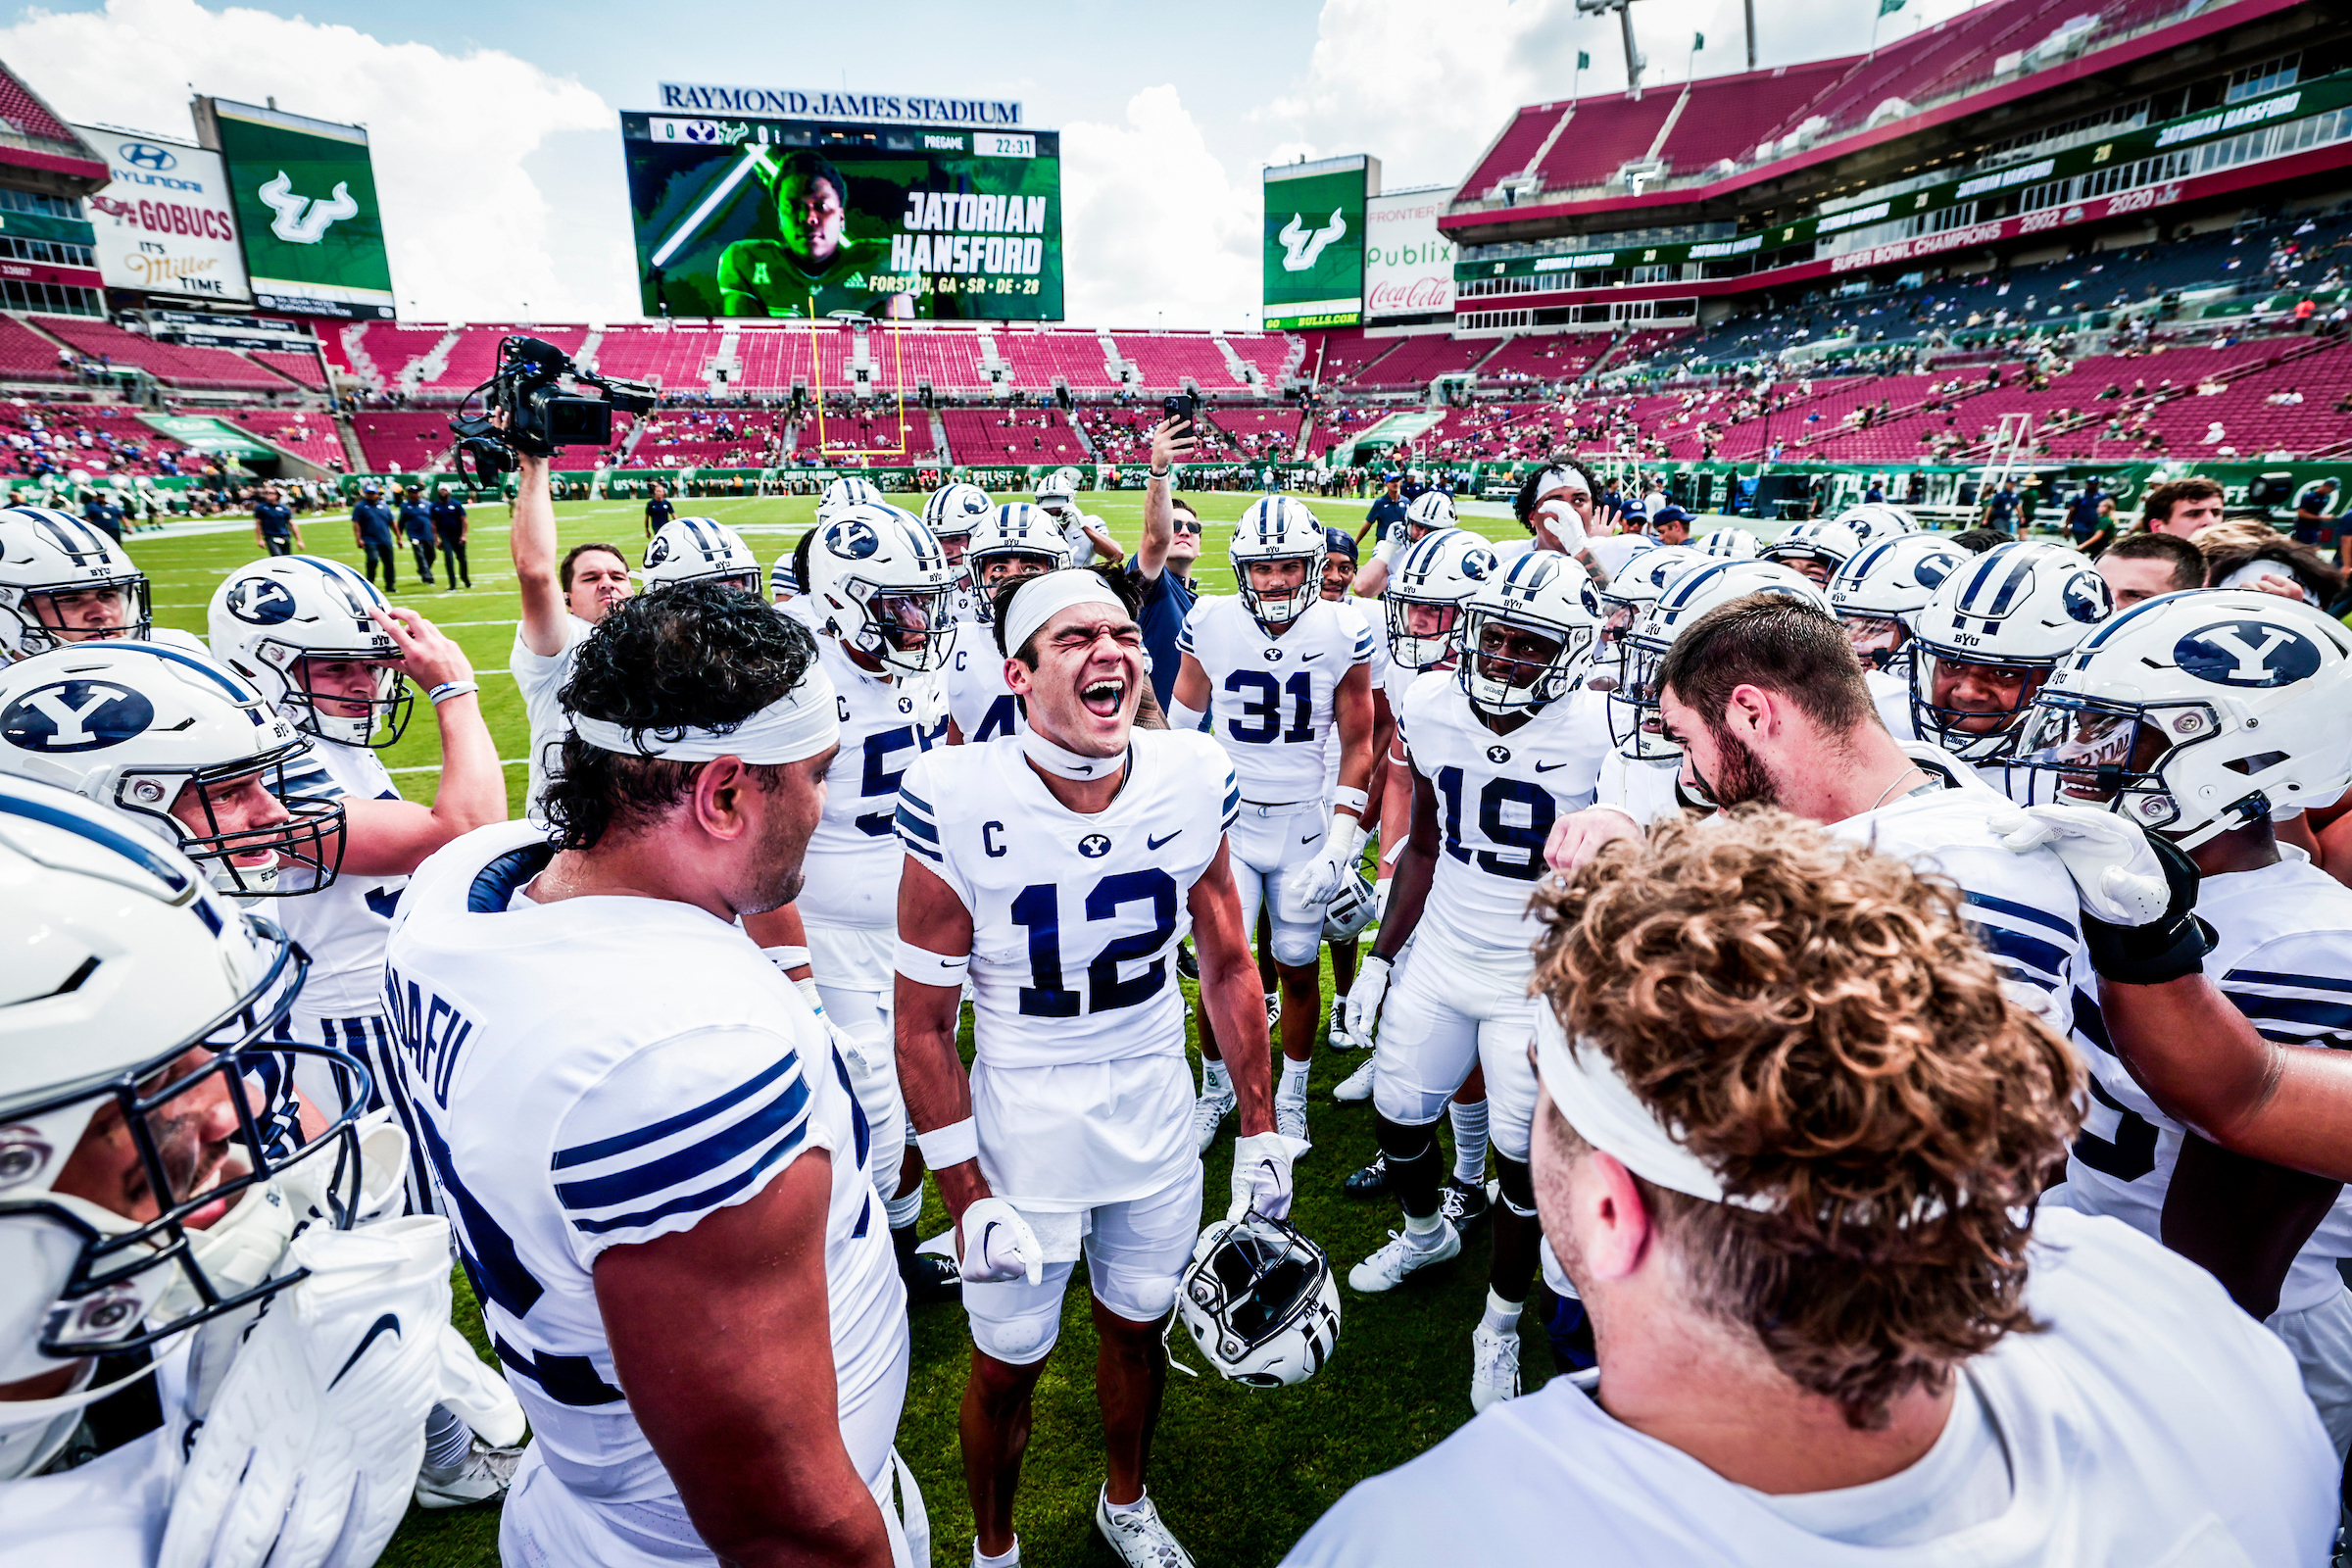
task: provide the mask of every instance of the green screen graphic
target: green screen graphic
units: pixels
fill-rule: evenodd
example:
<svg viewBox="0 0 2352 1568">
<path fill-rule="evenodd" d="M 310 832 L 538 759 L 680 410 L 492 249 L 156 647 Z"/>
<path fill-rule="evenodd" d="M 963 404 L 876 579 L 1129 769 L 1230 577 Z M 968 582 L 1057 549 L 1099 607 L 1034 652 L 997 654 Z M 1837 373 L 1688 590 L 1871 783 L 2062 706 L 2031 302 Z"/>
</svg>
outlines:
<svg viewBox="0 0 2352 1568">
<path fill-rule="evenodd" d="M 818 318 L 850 310 L 878 318 L 1059 319 L 1063 313 L 1058 133 L 983 131 L 734 119 L 695 119 L 631 113 L 622 115 L 622 131 L 644 311 L 648 316 Z"/>
<path fill-rule="evenodd" d="M 256 303 L 263 310 L 368 319 L 393 318 L 394 298 L 367 132 L 357 127 L 217 99 L 198 99 L 199 138 L 222 154 Z"/>
<path fill-rule="evenodd" d="M 1360 165 L 1337 171 L 1291 174 L 1280 169 L 1268 169 L 1264 184 L 1263 328 L 1271 330 L 1357 324 L 1361 320 L 1365 249 L 1365 169 Z"/>
</svg>

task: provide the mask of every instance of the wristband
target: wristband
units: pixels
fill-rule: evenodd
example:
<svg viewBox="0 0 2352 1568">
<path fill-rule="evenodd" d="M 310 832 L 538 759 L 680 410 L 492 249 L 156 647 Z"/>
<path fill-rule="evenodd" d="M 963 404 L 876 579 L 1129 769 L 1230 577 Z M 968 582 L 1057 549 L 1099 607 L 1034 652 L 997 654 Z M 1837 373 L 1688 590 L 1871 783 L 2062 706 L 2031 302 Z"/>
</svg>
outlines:
<svg viewBox="0 0 2352 1568">
<path fill-rule="evenodd" d="M 478 683 L 468 679 L 446 681 L 427 690 L 428 699 L 436 707 L 456 697 L 479 692 Z"/>
<path fill-rule="evenodd" d="M 765 948 L 761 950 L 780 971 L 788 971 L 794 968 L 811 966 L 810 950 L 805 946 L 780 946 Z"/>
<path fill-rule="evenodd" d="M 813 1012 L 821 1018 L 826 1013 L 821 1001 L 821 994 L 815 979 L 811 976 L 791 982 L 804 998 Z"/>
<path fill-rule="evenodd" d="M 1353 807 L 1359 818 L 1368 806 L 1368 795 L 1364 789 L 1339 786 L 1332 791 L 1332 804 L 1335 809 Z"/>
<path fill-rule="evenodd" d="M 900 939 L 896 945 L 895 968 L 897 973 L 919 984 L 941 987 L 959 988 L 967 977 L 970 955 L 953 956 L 939 954 Z"/>
<path fill-rule="evenodd" d="M 977 1158 L 978 1152 L 975 1120 L 968 1115 L 961 1120 L 934 1130 L 916 1132 L 916 1142 L 926 1165 L 935 1172 Z"/>
<path fill-rule="evenodd" d="M 1165 481 L 1172 480 L 1172 467 L 1168 470 L 1160 470 L 1153 468 L 1148 468 L 1148 474 L 1150 478 Z"/>
</svg>

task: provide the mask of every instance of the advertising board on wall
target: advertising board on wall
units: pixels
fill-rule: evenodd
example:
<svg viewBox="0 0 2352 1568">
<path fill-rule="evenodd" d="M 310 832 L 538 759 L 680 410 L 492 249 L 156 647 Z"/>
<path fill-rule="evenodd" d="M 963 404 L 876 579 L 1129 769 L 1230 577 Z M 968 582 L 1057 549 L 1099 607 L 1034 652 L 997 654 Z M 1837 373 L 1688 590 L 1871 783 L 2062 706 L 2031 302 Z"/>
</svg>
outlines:
<svg viewBox="0 0 2352 1568">
<path fill-rule="evenodd" d="M 107 287 L 164 296 L 244 303 L 251 297 L 224 169 L 219 154 L 208 149 L 153 135 L 76 124 L 75 131 L 106 160 L 111 178 L 106 188 L 85 200 L 101 272 Z"/>
<path fill-rule="evenodd" d="M 199 142 L 221 155 L 256 307 L 287 314 L 355 319 L 393 319 L 396 314 L 380 209 L 365 128 L 200 95 L 193 107 Z"/>
<path fill-rule="evenodd" d="M 1368 323 L 1400 317 L 1449 316 L 1453 310 L 1456 246 L 1438 231 L 1437 221 L 1454 196 L 1449 186 L 1370 197 L 1366 204 L 1364 317 Z"/>
<path fill-rule="evenodd" d="M 1366 200 L 1379 191 L 1379 160 L 1360 155 L 1266 168 L 1263 172 L 1262 327 L 1267 330 L 1356 325 L 1363 318 L 1366 250 Z"/>
</svg>

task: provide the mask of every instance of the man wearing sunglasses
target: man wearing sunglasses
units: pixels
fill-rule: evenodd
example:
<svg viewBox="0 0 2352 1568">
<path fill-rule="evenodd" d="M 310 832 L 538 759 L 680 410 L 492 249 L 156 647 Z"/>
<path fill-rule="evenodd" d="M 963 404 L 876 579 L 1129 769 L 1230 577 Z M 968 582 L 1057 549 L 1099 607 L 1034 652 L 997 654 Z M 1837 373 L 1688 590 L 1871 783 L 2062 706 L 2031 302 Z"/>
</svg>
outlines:
<svg viewBox="0 0 2352 1568">
<path fill-rule="evenodd" d="M 1126 567 L 1142 599 L 1136 617 L 1142 629 L 1147 657 L 1147 670 L 1156 704 L 1166 710 L 1180 662 L 1176 641 L 1199 594 L 1190 575 L 1201 550 L 1201 522 L 1190 503 L 1175 493 L 1174 465 L 1191 455 L 1197 443 L 1189 421 L 1163 420 L 1152 432 L 1142 539 Z"/>
</svg>

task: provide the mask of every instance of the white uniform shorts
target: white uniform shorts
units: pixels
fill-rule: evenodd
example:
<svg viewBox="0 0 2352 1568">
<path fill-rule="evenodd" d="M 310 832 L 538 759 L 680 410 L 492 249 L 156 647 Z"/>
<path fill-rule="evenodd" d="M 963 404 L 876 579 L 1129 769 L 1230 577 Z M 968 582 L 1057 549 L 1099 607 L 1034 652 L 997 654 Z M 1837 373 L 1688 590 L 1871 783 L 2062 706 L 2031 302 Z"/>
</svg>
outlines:
<svg viewBox="0 0 2352 1568">
<path fill-rule="evenodd" d="M 1113 1314 L 1132 1323 L 1149 1324 L 1168 1314 L 1200 1232 L 1203 1190 L 1202 1166 L 1194 1159 L 1179 1179 L 1154 1194 L 1087 1210 L 1083 1245 L 1094 1298 Z M 1006 1364 L 1029 1365 L 1045 1359 L 1058 1339 L 1062 1300 L 1075 1261 L 1045 1263 L 1040 1284 L 1033 1286 L 1023 1277 L 1002 1282 L 965 1283 L 961 1294 L 974 1343 L 981 1351 Z"/>
<path fill-rule="evenodd" d="M 2265 1323 L 2293 1352 L 2307 1392 L 2335 1447 L 2339 1463 L 2352 1449 L 2352 1293 L 2340 1291 L 2309 1308 L 2274 1313 Z"/>
<path fill-rule="evenodd" d="M 1321 943 L 1324 909 L 1298 904 L 1289 897 L 1283 886 L 1288 871 L 1321 854 L 1331 815 L 1322 802 L 1257 808 L 1244 801 L 1228 837 L 1233 873 L 1240 893 L 1245 933 L 1254 933 L 1261 902 L 1267 905 L 1272 925 L 1273 956 L 1278 963 L 1295 967 L 1316 963 Z"/>
<path fill-rule="evenodd" d="M 1505 1157 L 1527 1162 L 1538 1082 L 1527 1053 L 1535 1022 L 1535 1001 L 1525 993 L 1529 971 L 1499 966 L 1494 955 L 1469 949 L 1427 920 L 1418 927 L 1397 965 L 1381 1012 L 1376 1045 L 1373 1101 L 1378 1113 L 1405 1127 L 1436 1123 L 1474 1066 L 1484 1065 L 1493 1147 Z"/>
</svg>

